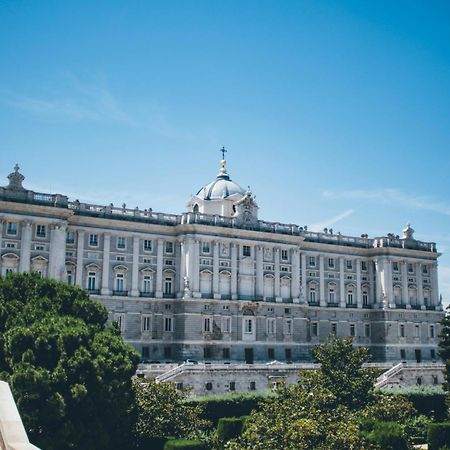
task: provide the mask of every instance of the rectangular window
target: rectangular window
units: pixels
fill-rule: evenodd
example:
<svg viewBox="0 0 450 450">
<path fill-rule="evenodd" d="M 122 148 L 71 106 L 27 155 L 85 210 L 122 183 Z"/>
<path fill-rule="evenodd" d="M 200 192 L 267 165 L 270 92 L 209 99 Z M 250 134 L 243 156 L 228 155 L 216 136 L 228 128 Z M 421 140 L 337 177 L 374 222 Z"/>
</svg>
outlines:
<svg viewBox="0 0 450 450">
<path fill-rule="evenodd" d="M 281 259 L 287 261 L 288 259 L 288 251 L 286 250 L 281 250 Z"/>
<path fill-rule="evenodd" d="M 415 337 L 418 338 L 420 337 L 420 327 L 419 325 L 415 325 Z"/>
<path fill-rule="evenodd" d="M 183 390 L 183 382 L 177 382 L 176 385 L 176 390 L 179 391 Z"/>
<path fill-rule="evenodd" d="M 244 332 L 249 334 L 253 333 L 253 319 L 245 319 L 244 325 L 245 323 Z"/>
<path fill-rule="evenodd" d="M 312 303 L 316 303 L 316 293 L 315 288 L 311 287 L 310 289 L 309 296 L 309 302 Z"/>
<path fill-rule="evenodd" d="M 124 237 L 117 237 L 117 249 L 125 249 L 126 247 L 126 238 Z"/>
<path fill-rule="evenodd" d="M 202 252 L 205 253 L 209 254 L 210 252 L 210 243 L 205 241 L 203 242 L 202 243 Z"/>
<path fill-rule="evenodd" d="M 353 305 L 353 292 L 348 292 L 347 295 L 347 304 L 349 305 Z"/>
<path fill-rule="evenodd" d="M 256 390 L 256 383 L 255 381 L 251 381 L 249 387 L 251 391 L 252 389 L 252 391 Z"/>
<path fill-rule="evenodd" d="M 7 225 L 7 234 L 10 235 L 17 235 L 17 223 L 15 222 L 8 222 Z"/>
<path fill-rule="evenodd" d="M 292 359 L 292 350 L 290 348 L 286 348 L 285 351 L 285 358 L 287 361 L 291 361 Z"/>
<path fill-rule="evenodd" d="M 119 292 L 123 292 L 124 290 L 125 285 L 124 284 L 125 279 L 124 278 L 124 274 L 120 273 L 118 273 L 117 275 L 116 273 L 115 286 L 115 290 Z"/>
<path fill-rule="evenodd" d="M 73 272 L 70 270 L 68 270 L 67 273 L 67 284 L 69 285 L 73 285 Z"/>
<path fill-rule="evenodd" d="M 89 291 L 97 290 L 96 289 L 96 272 L 88 272 L 88 285 L 87 287 Z"/>
<path fill-rule="evenodd" d="M 337 335 L 337 325 L 336 323 L 332 323 L 331 326 L 331 333 L 335 335 Z"/>
<path fill-rule="evenodd" d="M 431 359 L 435 359 L 436 358 L 436 354 L 435 349 L 430 349 L 430 355 Z"/>
<path fill-rule="evenodd" d="M 404 324 L 400 324 L 399 332 L 400 336 L 401 337 L 405 337 L 405 326 Z"/>
<path fill-rule="evenodd" d="M 150 331 L 151 323 L 151 316 L 149 315 L 143 315 L 142 318 L 142 330 L 143 332 L 147 332 Z"/>
<path fill-rule="evenodd" d="M 434 325 L 430 325 L 430 338 L 434 339 L 435 337 L 435 330 Z"/>
<path fill-rule="evenodd" d="M 423 274 L 428 274 L 429 270 L 428 272 L 428 267 L 427 265 L 423 265 L 422 270 Z"/>
<path fill-rule="evenodd" d="M 164 320 L 164 331 L 167 332 L 173 332 L 173 318 L 171 317 L 165 317 Z"/>
<path fill-rule="evenodd" d="M 75 233 L 72 231 L 67 231 L 66 234 L 66 243 L 69 244 L 73 244 L 75 241 Z"/>
<path fill-rule="evenodd" d="M 414 273 L 414 268 L 413 264 L 408 264 L 408 272 L 410 273 Z"/>
<path fill-rule="evenodd" d="M 230 359 L 230 349 L 228 348 L 223 348 L 223 352 L 222 350 L 223 355 L 223 359 Z"/>
<path fill-rule="evenodd" d="M 276 319 L 274 318 L 268 318 L 267 321 L 267 334 L 268 334 L 272 335 L 276 333 Z"/>
<path fill-rule="evenodd" d="M 168 241 L 166 242 L 165 243 L 165 252 L 169 254 L 172 254 L 173 252 L 173 242 Z"/>
<path fill-rule="evenodd" d="M 98 235 L 96 234 L 90 234 L 89 237 L 89 246 L 96 247 L 98 246 Z"/>
<path fill-rule="evenodd" d="M 365 324 L 365 337 L 369 338 L 371 334 L 371 328 L 370 324 L 366 323 L 368 324 Z"/>
<path fill-rule="evenodd" d="M 311 267 L 315 267 L 316 265 L 316 257 L 314 256 L 310 256 L 309 259 L 309 266 Z"/>
<path fill-rule="evenodd" d="M 355 337 L 356 334 L 355 329 L 355 324 L 350 324 L 350 335 L 351 337 Z"/>
<path fill-rule="evenodd" d="M 121 333 L 124 333 L 125 329 L 125 314 L 121 313 L 117 313 L 114 318 L 115 322 L 116 322 Z"/>
<path fill-rule="evenodd" d="M 251 247 L 249 246 L 244 245 L 243 248 L 243 256 L 248 257 L 252 256 L 251 255 Z"/>
<path fill-rule="evenodd" d="M 313 337 L 317 337 L 318 335 L 318 323 L 316 322 L 312 322 L 311 325 L 311 334 Z"/>
<path fill-rule="evenodd" d="M 232 380 L 229 384 L 229 390 L 231 391 L 235 391 L 236 387 L 235 386 L 235 382 L 233 381 Z"/>
<path fill-rule="evenodd" d="M 117 256 L 116 257 L 116 261 L 119 261 L 124 262 L 125 260 L 125 256 L 119 255 Z"/>
<path fill-rule="evenodd" d="M 400 359 L 403 360 L 401 361 L 406 360 L 406 353 L 405 349 L 400 349 Z"/>
<path fill-rule="evenodd" d="M 361 261 L 361 270 L 363 271 L 367 271 L 367 262 L 365 261 Z"/>
<path fill-rule="evenodd" d="M 203 332 L 211 332 L 212 328 L 212 324 L 211 323 L 212 321 L 210 317 L 205 317 L 203 321 Z"/>
<path fill-rule="evenodd" d="M 209 347 L 204 347 L 203 351 L 204 355 L 204 358 L 208 358 L 207 359 L 211 358 L 211 353 L 212 355 L 211 348 Z"/>
<path fill-rule="evenodd" d="M 285 333 L 289 335 L 292 334 L 293 334 L 293 324 L 292 319 L 286 319 L 285 322 Z"/>
<path fill-rule="evenodd" d="M 148 240 L 146 238 L 143 242 L 143 247 L 144 251 L 149 252 L 153 251 L 152 250 L 152 240 Z"/>
<path fill-rule="evenodd" d="M 334 268 L 335 266 L 335 262 L 334 258 L 328 258 L 328 267 L 330 268 Z"/>
<path fill-rule="evenodd" d="M 353 261 L 351 260 L 346 260 L 346 266 L 348 270 L 352 270 L 353 268 Z"/>
<path fill-rule="evenodd" d="M 46 236 L 46 226 L 44 225 L 38 224 L 36 227 L 36 237 L 43 238 L 47 237 Z"/>
<path fill-rule="evenodd" d="M 152 279 L 150 275 L 144 275 L 143 278 L 143 293 L 151 293 L 152 291 Z"/>
<path fill-rule="evenodd" d="M 231 333 L 231 317 L 223 317 L 222 320 L 222 332 L 225 333 Z"/>
<path fill-rule="evenodd" d="M 394 262 L 393 261 L 392 266 L 394 272 L 398 272 L 399 270 L 399 266 L 398 262 Z"/>
<path fill-rule="evenodd" d="M 172 278 L 168 278 L 170 277 L 166 278 L 165 277 L 164 288 L 164 294 L 169 295 L 173 294 L 172 293 L 173 285 Z"/>
<path fill-rule="evenodd" d="M 268 359 L 270 360 L 274 360 L 275 358 L 275 353 L 274 348 L 268 348 Z"/>
<path fill-rule="evenodd" d="M 368 293 L 364 292 L 363 291 L 362 297 L 363 301 L 363 305 L 366 306 L 368 305 Z"/>
</svg>

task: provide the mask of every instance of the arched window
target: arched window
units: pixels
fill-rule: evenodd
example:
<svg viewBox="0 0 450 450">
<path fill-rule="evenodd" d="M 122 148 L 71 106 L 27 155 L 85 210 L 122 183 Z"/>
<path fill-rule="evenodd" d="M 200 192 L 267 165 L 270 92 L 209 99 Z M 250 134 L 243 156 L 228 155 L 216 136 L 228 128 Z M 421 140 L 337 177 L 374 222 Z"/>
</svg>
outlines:
<svg viewBox="0 0 450 450">
<path fill-rule="evenodd" d="M 199 211 L 199 205 L 197 204 L 195 204 L 193 208 L 193 212 L 196 213 L 200 212 Z"/>
</svg>

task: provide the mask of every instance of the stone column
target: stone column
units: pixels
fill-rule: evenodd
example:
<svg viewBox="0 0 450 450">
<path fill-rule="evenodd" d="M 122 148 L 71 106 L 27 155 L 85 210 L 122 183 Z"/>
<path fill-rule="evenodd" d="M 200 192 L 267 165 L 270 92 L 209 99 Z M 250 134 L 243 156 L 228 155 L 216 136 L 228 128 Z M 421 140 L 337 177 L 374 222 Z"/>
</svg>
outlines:
<svg viewBox="0 0 450 450">
<path fill-rule="evenodd" d="M 307 302 L 306 301 L 307 285 L 306 264 L 306 254 L 302 251 L 301 258 L 301 303 Z"/>
<path fill-rule="evenodd" d="M 416 274 L 417 294 L 417 303 L 421 309 L 425 309 L 424 301 L 423 296 L 423 288 L 422 267 L 422 263 L 416 263 Z"/>
<path fill-rule="evenodd" d="M 257 299 L 262 299 L 264 295 L 264 284 L 263 261 L 263 248 L 259 245 L 255 246 L 256 252 L 256 287 L 255 292 Z"/>
<path fill-rule="evenodd" d="M 280 249 L 275 247 L 274 252 L 275 250 L 274 257 L 274 293 L 276 302 L 282 302 L 280 283 Z"/>
<path fill-rule="evenodd" d="M 156 280 L 156 284 L 155 297 L 160 298 L 164 297 L 163 296 L 163 258 L 164 242 L 162 239 L 158 239 L 157 244 L 157 261 Z"/>
<path fill-rule="evenodd" d="M 340 307 L 344 308 L 346 307 L 345 290 L 345 270 L 344 257 L 339 257 L 340 283 Z"/>
<path fill-rule="evenodd" d="M 292 288 L 291 293 L 294 303 L 300 303 L 300 256 L 299 249 L 292 249 L 292 255 L 291 253 L 292 261 Z"/>
<path fill-rule="evenodd" d="M 390 308 L 395 308 L 395 305 L 393 303 L 393 293 L 392 270 L 392 263 L 390 259 L 385 259 L 384 263 L 383 278 L 383 283 L 385 298 L 386 305 Z"/>
<path fill-rule="evenodd" d="M 179 281 L 179 291 L 177 295 L 179 297 L 184 297 L 185 282 L 184 278 L 188 276 L 187 273 L 187 268 L 186 270 L 187 264 L 186 262 L 187 258 L 187 245 L 185 240 L 180 240 L 180 253 L 179 274 L 180 272 Z"/>
<path fill-rule="evenodd" d="M 54 224 L 50 227 L 50 241 L 49 264 L 49 276 L 57 280 L 61 280 L 65 271 L 65 261 L 66 239 L 66 223 L 58 223 Z"/>
<path fill-rule="evenodd" d="M 198 239 L 194 239 L 193 248 L 194 249 L 193 254 L 194 255 L 193 262 L 193 297 L 197 298 L 201 298 L 200 285 L 200 242 Z"/>
<path fill-rule="evenodd" d="M 32 223 L 29 221 L 22 221 L 22 233 L 20 247 L 19 272 L 29 272 L 30 270 L 31 249 L 32 231 Z"/>
<path fill-rule="evenodd" d="M 215 299 L 219 299 L 221 298 L 219 285 L 219 242 L 214 240 L 213 245 L 213 298 Z"/>
<path fill-rule="evenodd" d="M 430 269 L 430 278 L 432 291 L 431 292 L 431 303 L 434 307 L 439 305 L 439 299 L 438 278 L 438 265 L 437 261 L 431 264 Z"/>
<path fill-rule="evenodd" d="M 83 270 L 83 263 L 84 241 L 84 237 L 85 233 L 82 229 L 77 232 L 77 255 L 76 278 L 76 285 L 80 287 L 84 287 L 82 286 Z"/>
<path fill-rule="evenodd" d="M 361 280 L 361 261 L 360 259 L 356 259 L 355 264 L 356 262 L 356 298 L 357 308 L 362 308 L 362 301 Z"/>
<path fill-rule="evenodd" d="M 110 265 L 110 243 L 111 237 L 109 233 L 105 233 L 103 237 L 104 242 L 103 243 L 103 261 L 102 276 L 102 280 L 101 295 L 111 295 L 111 290 L 109 287 L 110 269 L 109 271 Z"/>
<path fill-rule="evenodd" d="M 319 259 L 319 292 L 320 306 L 325 307 L 326 307 L 325 288 L 325 284 L 324 263 L 324 256 L 320 254 Z"/>
<path fill-rule="evenodd" d="M 237 291 L 237 244 L 233 243 L 231 245 L 231 298 L 234 300 L 238 298 Z"/>
<path fill-rule="evenodd" d="M 401 264 L 401 277 L 402 295 L 401 293 L 402 299 L 402 304 L 407 305 L 409 305 L 409 299 L 408 282 L 408 278 L 407 261 L 402 261 Z"/>
<path fill-rule="evenodd" d="M 368 264 L 368 268 L 369 286 L 369 304 L 374 303 L 376 302 L 375 295 L 374 274 L 374 262 L 369 260 Z"/>
<path fill-rule="evenodd" d="M 384 292 L 383 291 L 383 284 L 382 280 L 383 276 L 383 270 L 384 264 L 383 259 L 379 258 L 374 261 L 375 262 L 376 288 L 376 301 L 378 309 L 383 307 Z"/>
<path fill-rule="evenodd" d="M 140 294 L 139 287 L 139 254 L 140 240 L 139 236 L 133 236 L 133 249 L 132 272 L 132 283 L 130 295 L 137 298 Z"/>
</svg>

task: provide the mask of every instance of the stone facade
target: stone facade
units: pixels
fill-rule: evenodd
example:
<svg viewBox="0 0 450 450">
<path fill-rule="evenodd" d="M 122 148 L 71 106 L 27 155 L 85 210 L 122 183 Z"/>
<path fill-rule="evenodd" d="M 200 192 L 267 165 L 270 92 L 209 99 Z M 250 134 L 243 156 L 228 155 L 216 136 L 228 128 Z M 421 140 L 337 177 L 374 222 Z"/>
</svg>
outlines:
<svg viewBox="0 0 450 450">
<path fill-rule="evenodd" d="M 117 321 L 125 339 L 141 353 L 143 360 L 176 361 L 191 359 L 220 362 L 264 362 L 272 360 L 302 362 L 311 361 L 311 348 L 332 333 L 342 337 L 352 335 L 356 345 L 368 346 L 375 361 L 429 361 L 437 359 L 437 339 L 443 314 L 438 291 L 437 252 L 435 244 L 415 241 L 411 227 L 405 228 L 402 238 L 392 235 L 370 238 L 366 235 L 351 238 L 326 229 L 318 233 L 297 225 L 268 222 L 258 219 L 258 208 L 250 189 L 244 190 L 230 179 L 223 159 L 217 179 L 202 188 L 189 202 L 187 212 L 177 215 L 110 205 L 96 205 L 70 201 L 65 195 L 38 193 L 25 189 L 18 166 L 9 176 L 9 186 L 0 189 L 0 274 L 32 271 L 82 287 L 107 307 L 110 321 Z"/>
</svg>

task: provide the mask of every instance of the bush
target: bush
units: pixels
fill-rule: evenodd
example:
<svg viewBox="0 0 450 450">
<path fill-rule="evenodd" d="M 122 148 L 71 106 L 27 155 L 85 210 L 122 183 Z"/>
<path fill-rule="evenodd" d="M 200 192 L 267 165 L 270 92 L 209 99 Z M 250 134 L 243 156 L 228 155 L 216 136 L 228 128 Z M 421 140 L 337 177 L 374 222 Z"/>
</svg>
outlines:
<svg viewBox="0 0 450 450">
<path fill-rule="evenodd" d="M 163 450 L 208 450 L 208 446 L 204 443 L 198 440 L 171 439 L 166 442 Z"/>
<path fill-rule="evenodd" d="M 373 422 L 373 429 L 369 432 L 362 432 L 368 442 L 379 446 L 384 450 L 408 450 L 408 443 L 404 435 L 402 428 L 399 424 L 392 422 Z"/>
<path fill-rule="evenodd" d="M 267 392 L 248 394 L 231 394 L 222 396 L 206 397 L 201 397 L 194 399 L 187 400 L 186 403 L 191 406 L 201 405 L 203 410 L 200 416 L 203 419 L 209 420 L 216 426 L 220 418 L 229 417 L 237 417 L 249 415 L 252 410 L 257 410 L 260 402 L 270 397 L 277 395 L 269 391 Z"/>
<path fill-rule="evenodd" d="M 427 442 L 427 438 L 428 428 L 432 420 L 427 417 L 423 415 L 420 415 L 409 419 L 402 425 L 405 434 L 409 442 L 413 444 L 424 444 Z"/>
<path fill-rule="evenodd" d="M 450 446 L 450 422 L 446 422 L 442 423 L 438 423 L 430 424 L 428 430 L 428 440 L 429 450 L 439 450 L 445 446 Z"/>
<path fill-rule="evenodd" d="M 249 416 L 243 416 L 241 417 L 236 417 L 220 418 L 218 423 L 217 432 L 217 436 L 219 441 L 223 444 L 227 442 L 231 439 L 236 438 L 242 433 L 245 422 Z"/>
</svg>

